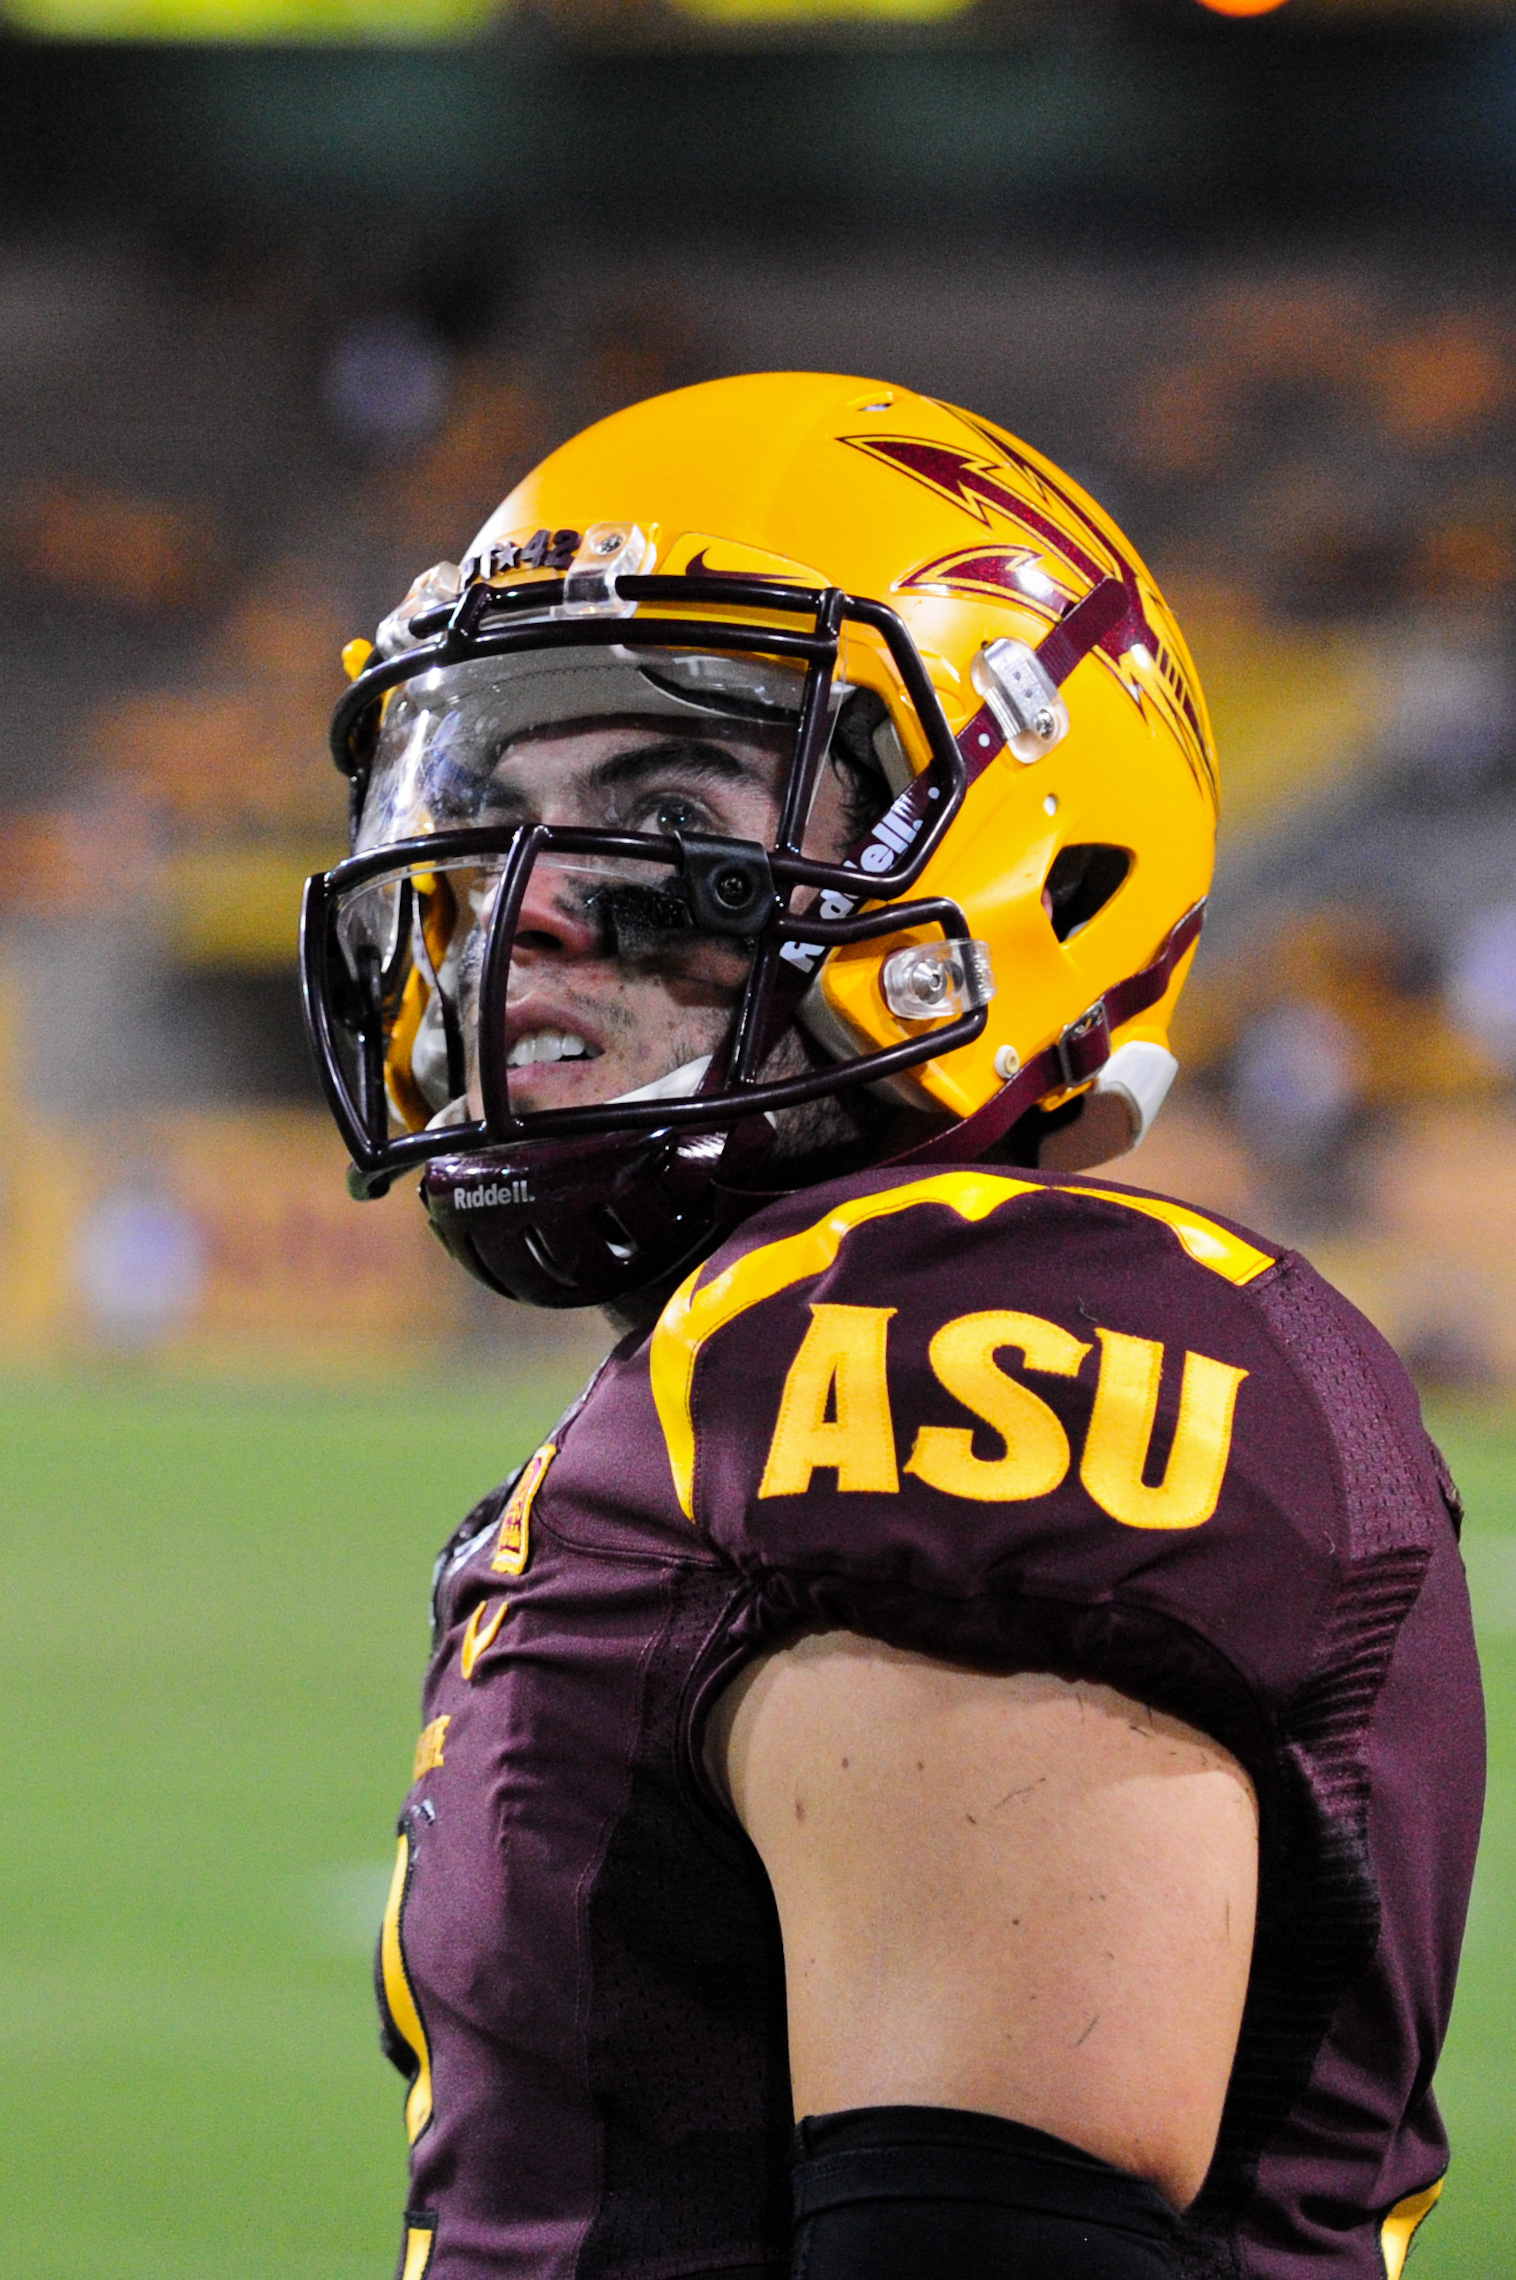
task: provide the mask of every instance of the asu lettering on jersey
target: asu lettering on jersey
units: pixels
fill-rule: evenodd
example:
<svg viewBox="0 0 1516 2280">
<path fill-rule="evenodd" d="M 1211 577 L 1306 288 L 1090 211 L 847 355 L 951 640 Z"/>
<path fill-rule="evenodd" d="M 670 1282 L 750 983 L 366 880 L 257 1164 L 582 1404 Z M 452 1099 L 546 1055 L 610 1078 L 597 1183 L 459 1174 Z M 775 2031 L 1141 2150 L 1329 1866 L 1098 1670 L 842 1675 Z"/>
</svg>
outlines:
<svg viewBox="0 0 1516 2280">
<path fill-rule="evenodd" d="M 1202 1524 L 1215 1509 L 1229 1453 L 1235 1402 L 1247 1368 L 1186 1349 L 1177 1423 L 1161 1481 L 1147 1481 L 1164 1363 L 1163 1342 L 1093 1323 L 1099 1353 L 1094 1402 L 1079 1462 L 1079 1478 L 1094 1501 L 1122 1526 L 1184 1529 Z M 1068 1435 L 1056 1414 L 1032 1389 L 1000 1368 L 996 1355 L 1015 1349 L 1031 1371 L 1077 1379 L 1096 1346 L 1043 1316 L 994 1308 L 948 1319 L 931 1337 L 930 1361 L 935 1380 L 1002 1440 L 1003 1456 L 976 1456 L 970 1430 L 920 1424 L 903 1468 L 946 1494 L 990 1502 L 1042 1497 L 1060 1487 L 1073 1461 Z M 949 1172 L 846 1201 L 801 1233 L 750 1252 L 702 1287 L 698 1270 L 675 1294 L 653 1334 L 651 1378 L 681 1507 L 693 1519 L 694 1437 L 690 1395 L 700 1351 L 715 1333 L 767 1299 L 827 1271 L 852 1231 L 878 1219 L 936 1204 L 973 1223 L 1022 1197 L 1047 1195 L 1050 1185 L 978 1171 Z M 887 1369 L 889 1326 L 898 1309 L 822 1303 L 811 1307 L 811 1323 L 786 1377 L 758 1494 L 763 1497 L 804 1494 L 818 1468 L 835 1469 L 839 1492 L 897 1493 L 896 1428 Z M 1270 1254 L 1181 1205 L 1117 1191 L 1081 1187 L 1076 1191 L 1162 1221 L 1191 1259 L 1240 1287 L 1274 1263 Z"/>
<path fill-rule="evenodd" d="M 1069 1437 L 1055 1412 L 1034 1391 L 1000 1369 L 997 1354 L 1015 1348 L 1030 1369 L 1075 1378 L 1091 1348 L 1049 1320 L 1015 1311 L 989 1311 L 950 1319 L 931 1339 L 930 1358 L 937 1381 L 1002 1440 L 1003 1457 L 976 1457 L 970 1430 L 927 1424 L 918 1429 L 904 1468 L 944 1493 L 988 1503 L 1048 1496 L 1061 1485 L 1072 1463 Z M 1187 1351 L 1177 1423 L 1162 1481 L 1150 1485 L 1143 1478 L 1152 1442 L 1164 1355 L 1162 1343 L 1096 1327 L 1102 1350 L 1093 1408 L 1078 1476 L 1097 1504 L 1123 1526 L 1190 1529 L 1214 1512 L 1229 1452 L 1236 1395 L 1248 1371 Z M 895 1434 L 886 1374 L 886 1334 L 896 1308 L 813 1305 L 812 1322 L 787 1378 L 758 1494 L 763 1497 L 804 1494 L 817 1468 L 835 1468 L 839 1491 L 899 1492 Z"/>
</svg>

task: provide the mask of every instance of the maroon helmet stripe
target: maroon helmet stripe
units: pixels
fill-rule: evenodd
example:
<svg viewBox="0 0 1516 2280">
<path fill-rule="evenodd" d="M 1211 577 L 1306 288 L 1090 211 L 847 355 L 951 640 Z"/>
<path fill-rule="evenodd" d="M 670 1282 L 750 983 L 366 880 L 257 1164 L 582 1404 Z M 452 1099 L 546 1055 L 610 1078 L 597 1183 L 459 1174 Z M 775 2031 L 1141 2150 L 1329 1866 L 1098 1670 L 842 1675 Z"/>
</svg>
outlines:
<svg viewBox="0 0 1516 2280">
<path fill-rule="evenodd" d="M 1119 578 L 1101 577 L 1081 601 L 1072 606 L 1036 647 L 1037 658 L 1055 684 L 1061 687 L 1084 657 L 1110 639 L 1115 632 L 1141 614 L 1137 598 Z M 1005 736 L 988 702 L 973 715 L 956 737 L 972 783 L 1005 746 Z M 1133 641 L 1143 629 L 1141 621 Z"/>
<path fill-rule="evenodd" d="M 1141 611 L 1137 598 L 1121 580 L 1106 576 L 1039 642 L 1036 655 L 1052 680 L 1061 687 L 1077 665 L 1091 651 L 1106 641 L 1123 623 Z"/>
</svg>

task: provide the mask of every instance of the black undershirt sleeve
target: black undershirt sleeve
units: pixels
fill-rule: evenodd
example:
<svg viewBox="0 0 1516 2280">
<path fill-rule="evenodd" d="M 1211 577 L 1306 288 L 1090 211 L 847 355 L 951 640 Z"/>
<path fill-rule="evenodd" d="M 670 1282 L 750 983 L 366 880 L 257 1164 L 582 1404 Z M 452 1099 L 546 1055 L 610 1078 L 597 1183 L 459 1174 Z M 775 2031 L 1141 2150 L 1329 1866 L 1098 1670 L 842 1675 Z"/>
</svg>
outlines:
<svg viewBox="0 0 1516 2280">
<path fill-rule="evenodd" d="M 804 2120 L 796 2129 L 791 2158 L 794 2224 L 792 2280 L 1053 2280 L 1174 2280 L 1177 2218 L 1156 2187 L 1055 2137 L 995 2116 L 944 2107 L 868 2107 Z"/>
</svg>

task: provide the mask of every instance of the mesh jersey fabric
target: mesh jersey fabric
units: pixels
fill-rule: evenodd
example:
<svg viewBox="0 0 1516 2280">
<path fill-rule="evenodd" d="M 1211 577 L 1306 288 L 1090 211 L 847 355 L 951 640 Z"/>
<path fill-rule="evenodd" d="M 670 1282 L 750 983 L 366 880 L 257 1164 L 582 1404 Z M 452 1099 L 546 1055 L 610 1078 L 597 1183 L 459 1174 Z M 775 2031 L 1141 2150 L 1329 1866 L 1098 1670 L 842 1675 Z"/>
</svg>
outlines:
<svg viewBox="0 0 1516 2280">
<path fill-rule="evenodd" d="M 440 1561 L 421 1768 L 401 1820 L 409 1864 L 388 1947 L 389 2047 L 428 2092 L 412 2152 L 412 2208 L 435 2222 L 427 2280 L 777 2279 L 789 2269 L 784 2166 L 790 2129 L 781 1942 L 762 1864 L 704 1775 L 700 1740 L 709 1708 L 748 1658 L 803 1626 L 840 1626 L 960 1662 L 1099 1679 L 1211 1732 L 1249 1768 L 1261 1814 L 1260 1906 L 1253 1972 L 1216 2161 L 1182 2232 L 1181 2269 L 1195 2280 L 1383 2280 L 1380 2229 L 1389 2210 L 1442 2175 L 1447 2149 L 1430 2082 L 1448 2017 L 1482 1799 L 1482 1718 L 1468 1607 L 1448 1490 L 1407 1380 L 1384 1341 L 1299 1258 L 1139 1191 L 966 1168 L 864 1175 L 770 1205 L 698 1273 L 650 1338 L 624 1341 L 519 1483 L 473 1513 Z M 1042 1405 L 1043 1476 L 1000 1481 L 1007 1448 L 941 1358 L 987 1315 L 1019 1321 L 1036 1352 L 1002 1339 L 992 1364 Z M 929 1429 L 950 1459 L 913 1467 Z"/>
</svg>

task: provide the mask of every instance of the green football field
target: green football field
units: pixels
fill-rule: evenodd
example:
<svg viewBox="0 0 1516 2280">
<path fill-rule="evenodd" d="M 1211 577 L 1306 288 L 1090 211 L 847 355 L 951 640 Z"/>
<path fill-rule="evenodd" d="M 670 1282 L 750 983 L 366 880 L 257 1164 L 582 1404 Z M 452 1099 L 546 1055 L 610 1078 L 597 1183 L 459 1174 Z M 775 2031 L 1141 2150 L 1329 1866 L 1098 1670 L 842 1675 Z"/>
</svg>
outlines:
<svg viewBox="0 0 1516 2280">
<path fill-rule="evenodd" d="M 3 2280 L 385 2280 L 393 2266 L 404 2187 L 399 2085 L 376 2051 L 368 1962 L 413 1745 L 430 1557 L 463 1509 L 531 1445 L 565 1388 L 536 1383 L 315 1393 L 121 1381 L 0 1391 L 1 1732 L 9 1736 L 12 1790 L 0 1882 L 0 2091 L 8 2182 L 0 2255 Z M 1492 1803 L 1458 2014 L 1441 2082 L 1457 2145 L 1449 2189 L 1415 2253 L 1415 2280 L 1469 2280 L 1509 2269 L 1509 2174 L 1516 2147 L 1516 2001 L 1507 1956 L 1516 1926 L 1516 1418 L 1464 1415 L 1437 1420 L 1470 1502 L 1467 1541 L 1482 1623 L 1494 1734 Z"/>
</svg>

